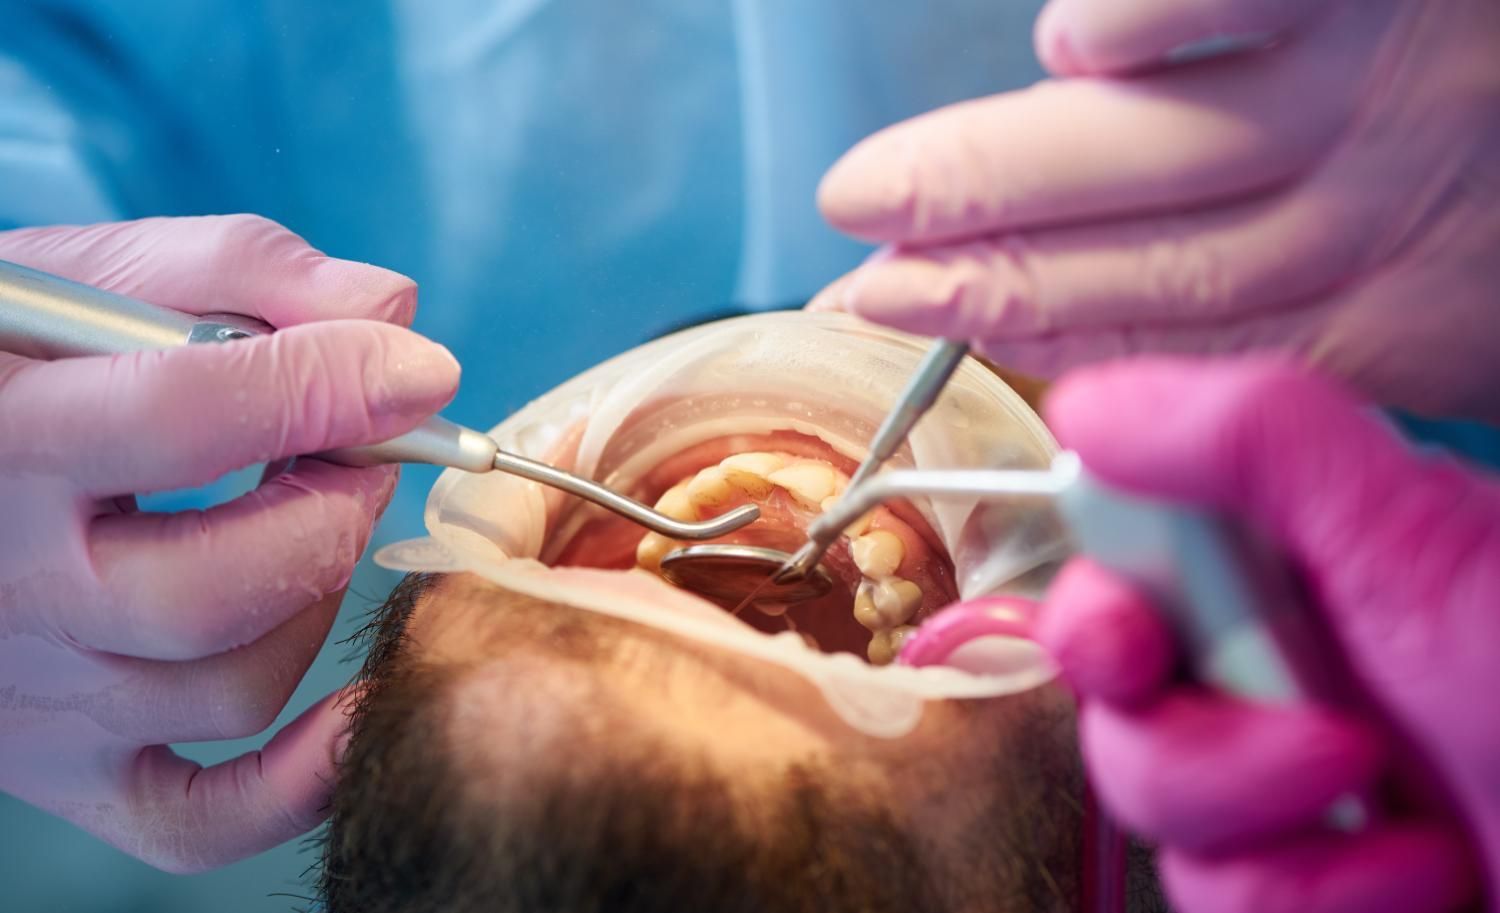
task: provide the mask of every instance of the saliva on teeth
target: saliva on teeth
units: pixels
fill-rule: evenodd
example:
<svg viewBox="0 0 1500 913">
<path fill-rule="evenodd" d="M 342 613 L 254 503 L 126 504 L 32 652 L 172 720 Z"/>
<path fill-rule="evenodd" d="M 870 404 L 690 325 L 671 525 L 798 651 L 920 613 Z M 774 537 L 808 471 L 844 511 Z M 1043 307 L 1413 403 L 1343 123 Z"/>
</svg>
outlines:
<svg viewBox="0 0 1500 913">
<path fill-rule="evenodd" d="M 828 463 L 781 453 L 749 452 L 731 455 L 665 491 L 653 506 L 659 511 L 678 520 L 693 521 L 719 513 L 726 504 L 740 497 L 763 502 L 777 489 L 784 491 L 800 506 L 820 513 L 827 510 L 843 492 L 849 478 Z M 866 654 L 871 663 L 883 665 L 893 660 L 914 628 L 909 622 L 922 604 L 923 594 L 917 583 L 895 576 L 906 554 L 901 538 L 888 530 L 870 529 L 873 511 L 845 530 L 854 563 L 863 577 L 852 604 L 855 619 L 872 633 Z M 655 533 L 646 533 L 639 541 L 636 552 L 637 566 L 659 574 L 661 559 L 684 543 Z M 756 601 L 755 608 L 768 616 L 785 617 L 788 605 L 769 601 Z M 803 633 L 803 640 L 816 649 L 816 641 Z"/>
</svg>

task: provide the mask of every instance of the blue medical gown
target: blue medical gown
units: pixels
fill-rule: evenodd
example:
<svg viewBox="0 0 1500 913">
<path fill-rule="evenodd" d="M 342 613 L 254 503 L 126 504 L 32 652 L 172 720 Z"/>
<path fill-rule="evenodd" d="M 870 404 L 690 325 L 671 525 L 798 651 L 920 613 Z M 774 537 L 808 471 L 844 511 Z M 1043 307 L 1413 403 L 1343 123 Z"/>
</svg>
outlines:
<svg viewBox="0 0 1500 913">
<path fill-rule="evenodd" d="M 410 275 L 421 285 L 417 330 L 448 345 L 465 365 L 462 390 L 448 415 L 486 427 L 559 381 L 664 329 L 735 306 L 759 308 L 797 304 L 861 257 L 864 249 L 827 229 L 814 212 L 813 192 L 820 173 L 853 141 L 885 124 L 950 101 L 1022 86 L 1040 75 L 1029 49 L 1030 26 L 1038 0 L 70 0 L 0 0 L 0 227 L 106 221 L 153 215 L 254 212 L 279 220 L 331 255 L 374 262 Z M 0 819 L 0 840 L 25 849 L 29 871 L 0 877 L 13 909 L 80 908 L 86 888 L 63 875 L 83 867 L 96 874 L 100 910 L 287 910 L 264 892 L 293 885 L 303 863 L 289 849 L 196 879 L 159 877 L 88 840 L 66 842 L 53 822 L 12 807 Z M 420 533 L 420 501 L 434 473 L 410 470 L 378 538 Z M 291 707 L 297 711 L 349 673 L 321 659 Z M 222 757 L 250 746 L 242 744 L 200 758 Z"/>
<path fill-rule="evenodd" d="M 280 221 L 331 255 L 374 262 L 413 276 L 421 287 L 416 329 L 452 348 L 464 366 L 462 389 L 448 416 L 486 428 L 550 386 L 673 325 L 739 307 L 760 308 L 798 304 L 862 256 L 863 248 L 825 228 L 812 198 L 819 174 L 851 143 L 880 126 L 946 102 L 1026 84 L 1041 74 L 1030 53 L 1030 23 L 1041 0 L 746 0 L 0 0 L 0 227 L 106 221 L 154 215 L 256 212 Z M 295 846 L 192 880 L 162 877 L 38 814 L 0 802 L 0 876 L 10 909 L 286 910 L 295 904 L 265 898 L 266 891 L 297 887 Z M 419 534 L 422 497 L 435 472 L 410 469 L 376 541 Z M 293 713 L 348 678 L 324 652 L 290 707 Z M 255 739 L 223 748 L 189 747 L 199 760 L 215 760 L 257 745 Z M 385 582 L 361 567 L 351 592 L 378 596 Z M 91 889 L 66 873 L 91 870 L 101 896 L 89 907 Z M 27 871 L 2 872 L 20 854 Z"/>
<path fill-rule="evenodd" d="M 735 306 L 758 308 L 798 304 L 862 255 L 863 248 L 822 225 L 812 202 L 818 176 L 850 143 L 884 124 L 949 101 L 1025 84 L 1040 75 L 1029 49 L 1030 24 L 1039 3 L 753 0 L 738 3 L 695 0 L 388 0 L 193 0 L 9 0 L 0 34 L 0 227 L 105 221 L 152 215 L 255 212 L 277 219 L 331 255 L 375 262 L 414 277 L 421 286 L 417 330 L 450 346 L 465 367 L 462 388 L 449 416 L 486 427 L 566 377 L 673 325 Z M 419 499 L 431 473 L 410 473 L 384 529 L 397 537 L 419 532 Z"/>
</svg>

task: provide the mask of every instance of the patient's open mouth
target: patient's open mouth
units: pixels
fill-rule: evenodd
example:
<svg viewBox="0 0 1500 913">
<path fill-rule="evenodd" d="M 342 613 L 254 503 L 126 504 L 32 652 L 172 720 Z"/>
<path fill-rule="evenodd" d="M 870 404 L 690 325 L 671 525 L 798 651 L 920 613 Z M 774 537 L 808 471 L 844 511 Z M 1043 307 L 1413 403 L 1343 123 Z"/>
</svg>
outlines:
<svg viewBox="0 0 1500 913">
<path fill-rule="evenodd" d="M 849 528 L 822 562 L 835 582 L 832 591 L 817 599 L 789 606 L 757 600 L 739 614 L 755 628 L 768 632 L 796 630 L 812 645 L 827 652 L 852 652 L 880 665 L 891 661 L 918 621 L 957 597 L 952 564 L 932 529 L 910 505 L 898 503 L 878 508 Z M 841 495 L 855 464 L 818 438 L 796 432 L 780 431 L 768 434 L 722 436 L 696 445 L 659 464 L 637 483 L 634 494 L 675 519 L 706 519 L 745 502 L 760 505 L 763 516 L 752 525 L 713 541 L 771 547 L 792 552 L 805 541 L 805 527 Z M 555 564 L 620 569 L 639 567 L 658 573 L 661 558 L 682 544 L 610 516 L 588 522 L 558 555 Z"/>
</svg>

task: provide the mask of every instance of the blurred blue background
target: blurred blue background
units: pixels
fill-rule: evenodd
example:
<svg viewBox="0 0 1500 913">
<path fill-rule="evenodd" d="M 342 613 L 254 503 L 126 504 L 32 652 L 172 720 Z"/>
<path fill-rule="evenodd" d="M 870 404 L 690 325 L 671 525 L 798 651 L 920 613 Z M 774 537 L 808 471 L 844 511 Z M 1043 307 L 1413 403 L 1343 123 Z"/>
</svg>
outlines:
<svg viewBox="0 0 1500 913">
<path fill-rule="evenodd" d="M 378 263 L 414 277 L 421 288 L 416 329 L 452 348 L 466 368 L 462 390 L 447 415 L 486 428 L 568 376 L 677 324 L 735 307 L 764 308 L 799 304 L 866 252 L 823 226 L 812 203 L 818 176 L 853 141 L 885 124 L 950 101 L 1024 85 L 1041 75 L 1030 53 L 1030 25 L 1041 0 L 725 0 L 319 0 L 0 0 L 0 227 L 105 221 L 153 215 L 254 212 L 277 219 L 331 255 Z M 23 804 L 0 795 L 0 909 L 22 913 L 243 913 L 296 910 L 311 856 L 295 843 L 219 871 L 186 878 L 162 874 Z M 421 504 L 437 471 L 410 467 L 373 545 L 421 534 Z M 367 562 L 359 567 L 331 639 L 347 637 L 396 580 Z M 350 678 L 342 647 L 328 647 L 277 724 Z M 259 746 L 253 739 L 178 747 L 207 764 Z M 248 483 L 243 475 L 189 497 L 155 497 L 157 510 L 227 496 Z M 1472 425 L 1454 432 L 1472 450 L 1495 454 L 1495 430 Z M 1449 433 L 1414 421 L 1424 434 Z"/>
<path fill-rule="evenodd" d="M 947 102 L 1024 85 L 1041 75 L 1030 51 L 1030 26 L 1041 0 L 819 0 L 640 0 L 0 0 L 0 227 L 107 221 L 154 215 L 255 212 L 280 221 L 330 255 L 372 262 L 409 274 L 421 284 L 417 330 L 451 347 L 465 367 L 462 390 L 447 415 L 486 428 L 558 381 L 677 324 L 735 307 L 765 308 L 799 304 L 867 251 L 825 228 L 812 203 L 818 176 L 852 142 L 883 125 Z M 311 857 L 293 844 L 219 871 L 185 878 L 158 873 L 49 816 L 0 795 L 0 910 L 84 913 L 291 911 Z M 421 504 L 436 471 L 410 467 L 373 545 L 421 534 Z M 393 574 L 362 563 L 331 638 L 343 639 L 394 583 Z M 354 670 L 331 645 L 316 663 L 277 725 L 347 681 Z M 206 764 L 258 747 L 259 739 L 178 747 Z M 225 497 L 247 481 L 243 476 L 191 497 L 156 497 L 156 510 Z"/>
</svg>

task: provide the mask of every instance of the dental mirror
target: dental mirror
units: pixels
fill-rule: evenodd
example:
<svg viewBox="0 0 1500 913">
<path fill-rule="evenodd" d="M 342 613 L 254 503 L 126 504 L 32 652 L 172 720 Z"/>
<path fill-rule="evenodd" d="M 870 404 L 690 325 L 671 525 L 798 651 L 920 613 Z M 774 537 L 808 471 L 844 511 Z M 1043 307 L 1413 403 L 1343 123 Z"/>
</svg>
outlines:
<svg viewBox="0 0 1500 913">
<path fill-rule="evenodd" d="M 817 598 L 829 592 L 833 586 L 833 580 L 821 566 L 815 566 L 804 576 L 792 581 L 778 582 L 771 578 L 792 558 L 787 552 L 766 547 L 726 544 L 704 544 L 675 549 L 662 558 L 660 566 L 663 577 L 678 587 L 731 604 L 758 601 L 791 604 Z"/>
</svg>

